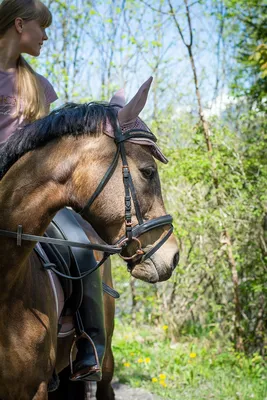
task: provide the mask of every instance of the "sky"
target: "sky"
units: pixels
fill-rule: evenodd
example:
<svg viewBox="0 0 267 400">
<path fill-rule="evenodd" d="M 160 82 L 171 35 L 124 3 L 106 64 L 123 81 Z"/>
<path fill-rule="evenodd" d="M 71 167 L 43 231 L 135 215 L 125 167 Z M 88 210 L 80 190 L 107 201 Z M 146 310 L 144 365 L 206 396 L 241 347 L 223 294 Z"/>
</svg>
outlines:
<svg viewBox="0 0 267 400">
<path fill-rule="evenodd" d="M 66 82 L 62 68 L 67 66 L 68 94 L 70 100 L 83 101 L 108 97 L 114 91 L 124 86 L 129 99 L 138 88 L 153 72 L 157 55 L 161 60 L 156 84 L 161 108 L 165 104 L 174 103 L 177 110 L 196 110 L 196 98 L 192 71 L 187 50 L 179 36 L 177 29 L 167 14 L 167 2 L 163 1 L 162 14 L 152 10 L 159 9 L 161 1 L 145 0 L 146 4 L 141 1 L 93 1 L 93 7 L 89 6 L 85 0 L 68 0 L 66 9 L 61 10 L 55 3 L 51 8 L 54 18 L 53 26 L 47 30 L 50 39 L 38 61 L 38 70 L 48 75 L 60 96 L 58 104 L 64 103 L 64 86 Z M 202 5 L 194 4 L 190 7 L 194 39 L 193 48 L 201 93 L 207 111 L 217 110 L 229 101 L 227 85 L 228 76 L 222 62 L 225 56 L 220 45 L 220 53 L 218 57 L 218 19 L 210 15 L 211 5 L 210 0 L 204 0 Z M 173 4 L 176 9 L 176 15 L 186 40 L 188 41 L 188 29 L 183 0 L 173 0 Z M 65 47 L 65 65 L 64 62 L 64 49 L 62 37 L 62 26 L 67 32 L 68 43 Z M 77 42 L 80 46 L 76 54 L 76 76 L 74 72 L 73 62 Z M 113 65 L 108 75 L 107 59 L 112 56 Z M 123 2 L 127 10 L 127 18 L 123 18 L 122 7 Z M 110 41 L 113 30 L 117 30 L 114 42 Z M 101 90 L 102 80 L 109 89 Z M 219 78 L 219 85 L 215 91 L 217 78 Z M 157 24 L 161 24 L 162 29 L 157 29 Z M 80 20 L 74 17 L 80 14 Z"/>
</svg>

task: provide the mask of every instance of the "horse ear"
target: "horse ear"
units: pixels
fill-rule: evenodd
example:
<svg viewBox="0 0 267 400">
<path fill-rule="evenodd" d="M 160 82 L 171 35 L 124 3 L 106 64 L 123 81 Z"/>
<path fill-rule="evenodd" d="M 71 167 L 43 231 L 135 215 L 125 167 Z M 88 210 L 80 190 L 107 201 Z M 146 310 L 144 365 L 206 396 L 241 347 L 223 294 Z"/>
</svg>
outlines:
<svg viewBox="0 0 267 400">
<path fill-rule="evenodd" d="M 118 105 L 122 107 L 124 107 L 126 103 L 124 89 L 122 88 L 114 94 L 110 101 L 110 105 Z"/>
<path fill-rule="evenodd" d="M 121 125 L 134 121 L 138 116 L 145 106 L 148 94 L 153 78 L 154 77 L 150 77 L 140 88 L 136 94 L 128 104 L 121 109 L 120 109 L 118 113 L 118 117 L 120 124 Z"/>
</svg>

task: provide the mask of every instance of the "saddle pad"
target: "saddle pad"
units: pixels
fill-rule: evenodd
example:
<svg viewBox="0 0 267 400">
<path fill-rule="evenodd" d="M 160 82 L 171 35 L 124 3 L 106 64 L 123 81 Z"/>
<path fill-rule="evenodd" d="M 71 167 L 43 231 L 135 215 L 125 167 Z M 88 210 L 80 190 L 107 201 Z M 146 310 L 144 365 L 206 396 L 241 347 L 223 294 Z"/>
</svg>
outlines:
<svg viewBox="0 0 267 400">
<path fill-rule="evenodd" d="M 74 326 L 73 317 L 71 316 L 61 316 L 62 311 L 64 306 L 64 295 L 62 287 L 59 280 L 57 276 L 54 272 L 48 270 L 47 273 L 48 273 L 52 289 L 54 294 L 58 319 L 58 321 L 60 328 L 58 335 L 59 338 L 69 336 L 67 335 L 73 334 L 75 330 Z"/>
<path fill-rule="evenodd" d="M 65 337 L 74 333 L 75 329 L 74 327 L 73 316 L 61 316 L 63 309 L 65 301 L 64 292 L 60 281 L 57 276 L 54 272 L 50 270 L 46 270 L 47 275 L 48 274 L 52 290 L 54 295 L 58 320 L 58 323 L 60 327 L 58 334 L 58 337 Z M 46 255 L 43 250 L 39 243 L 37 243 L 36 246 L 39 252 L 46 258 Z"/>
</svg>

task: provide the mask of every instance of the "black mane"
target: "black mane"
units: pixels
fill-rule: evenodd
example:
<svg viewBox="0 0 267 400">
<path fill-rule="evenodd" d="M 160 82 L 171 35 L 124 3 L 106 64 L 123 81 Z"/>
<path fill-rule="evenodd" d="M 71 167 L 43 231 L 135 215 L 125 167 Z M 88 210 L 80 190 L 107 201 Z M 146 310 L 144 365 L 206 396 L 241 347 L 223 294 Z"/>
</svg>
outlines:
<svg viewBox="0 0 267 400">
<path fill-rule="evenodd" d="M 91 134 L 96 135 L 101 134 L 105 127 L 107 118 L 108 118 L 114 129 L 116 122 L 116 113 L 115 108 L 106 103 L 97 103 L 93 102 L 91 103 L 81 104 L 69 103 L 62 107 L 52 112 L 47 116 L 30 124 L 29 124 L 13 133 L 5 143 L 0 148 L 0 180 L 13 164 L 21 157 L 28 152 L 44 145 L 54 139 L 67 135 L 77 136 L 87 134 Z"/>
</svg>

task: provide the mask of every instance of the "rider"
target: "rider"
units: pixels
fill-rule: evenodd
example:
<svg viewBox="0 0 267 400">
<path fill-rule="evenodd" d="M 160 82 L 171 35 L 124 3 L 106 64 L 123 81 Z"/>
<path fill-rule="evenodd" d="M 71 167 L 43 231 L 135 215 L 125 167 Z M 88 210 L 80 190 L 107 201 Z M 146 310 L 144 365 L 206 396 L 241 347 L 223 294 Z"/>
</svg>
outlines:
<svg viewBox="0 0 267 400">
<path fill-rule="evenodd" d="M 57 98 L 56 92 L 48 80 L 34 71 L 21 54 L 25 53 L 35 57 L 39 56 L 44 41 L 48 39 L 46 28 L 50 26 L 52 21 L 52 15 L 46 6 L 39 0 L 0 0 L 0 145 L 16 130 L 24 125 L 48 114 L 51 105 Z M 102 363 L 105 349 L 105 336 L 102 291 L 100 272 L 96 271 L 83 281 L 84 297 L 79 311 L 82 321 L 84 330 L 93 340 L 97 350 L 100 363 Z M 92 346 L 88 340 L 82 339 L 77 342 L 78 351 L 74 367 L 73 380 L 93 380 L 97 381 L 101 379 L 101 372 L 97 370 L 97 364 Z"/>
</svg>

